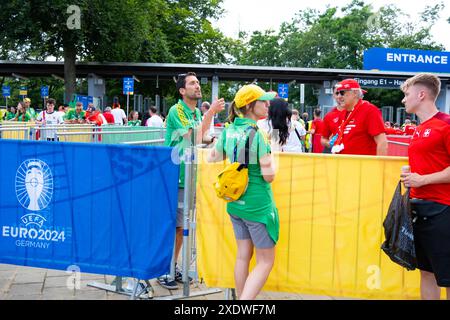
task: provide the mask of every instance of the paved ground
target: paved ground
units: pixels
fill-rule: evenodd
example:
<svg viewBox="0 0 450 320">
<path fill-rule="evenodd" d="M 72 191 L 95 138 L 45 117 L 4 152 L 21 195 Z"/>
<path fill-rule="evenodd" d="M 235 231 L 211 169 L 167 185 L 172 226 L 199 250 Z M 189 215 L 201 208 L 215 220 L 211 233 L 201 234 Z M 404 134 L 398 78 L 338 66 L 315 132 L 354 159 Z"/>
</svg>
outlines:
<svg viewBox="0 0 450 320">
<path fill-rule="evenodd" d="M 80 284 L 79 289 L 68 286 L 72 276 L 64 271 L 0 264 L 0 300 L 128 300 L 130 297 L 126 295 L 109 292 L 89 286 L 92 282 L 111 284 L 115 277 L 111 276 L 81 273 L 80 277 Z M 274 292 L 262 292 L 257 299 L 266 300 L 285 300 L 289 299 L 304 300 L 333 300 L 338 298 L 326 296 L 317 296 L 301 294 L 294 294 Z M 168 290 L 158 285 L 155 279 L 150 281 L 154 290 L 153 299 L 164 299 L 183 294 L 181 286 L 179 290 Z M 222 290 L 222 292 L 189 298 L 197 300 L 224 300 L 226 291 Z M 190 291 L 193 293 L 210 289 L 203 284 L 193 284 Z M 124 281 L 124 288 L 126 285 L 126 281 Z"/>
</svg>

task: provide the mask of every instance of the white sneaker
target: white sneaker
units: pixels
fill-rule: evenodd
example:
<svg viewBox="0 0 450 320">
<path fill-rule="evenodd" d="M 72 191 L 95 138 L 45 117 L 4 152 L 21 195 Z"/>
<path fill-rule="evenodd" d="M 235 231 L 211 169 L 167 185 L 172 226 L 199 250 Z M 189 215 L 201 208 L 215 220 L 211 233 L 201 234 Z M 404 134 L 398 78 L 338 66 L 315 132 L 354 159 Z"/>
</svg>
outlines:
<svg viewBox="0 0 450 320">
<path fill-rule="evenodd" d="M 133 292 L 135 285 L 136 284 L 135 279 L 131 278 L 128 278 L 127 281 L 127 287 L 125 289 L 126 291 L 130 291 Z"/>
</svg>

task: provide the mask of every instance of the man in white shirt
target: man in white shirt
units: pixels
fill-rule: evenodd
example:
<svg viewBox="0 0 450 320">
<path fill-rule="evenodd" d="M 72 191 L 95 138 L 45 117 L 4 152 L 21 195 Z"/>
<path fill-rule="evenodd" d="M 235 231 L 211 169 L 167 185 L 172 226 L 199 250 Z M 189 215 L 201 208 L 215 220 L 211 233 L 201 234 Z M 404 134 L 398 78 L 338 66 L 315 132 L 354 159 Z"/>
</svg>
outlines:
<svg viewBox="0 0 450 320">
<path fill-rule="evenodd" d="M 164 123 L 162 119 L 157 113 L 157 109 L 153 106 L 149 108 L 150 114 L 151 117 L 147 120 L 146 125 L 146 126 L 151 127 L 158 127 L 162 128 L 164 125 Z"/>
<path fill-rule="evenodd" d="M 120 105 L 117 104 L 113 109 L 111 112 L 111 113 L 114 117 L 115 124 L 118 125 L 126 125 L 128 121 L 127 122 L 127 117 L 123 109 L 120 108 Z"/>
<path fill-rule="evenodd" d="M 46 110 L 40 112 L 36 119 L 36 123 L 44 127 L 49 126 L 49 127 L 60 124 L 64 123 L 63 118 L 59 112 L 55 112 L 54 110 L 56 102 L 54 99 L 51 98 L 47 100 L 47 106 Z M 42 131 L 41 136 L 43 140 L 52 141 L 58 141 L 57 134 L 57 129 L 51 130 L 45 128 Z"/>
</svg>

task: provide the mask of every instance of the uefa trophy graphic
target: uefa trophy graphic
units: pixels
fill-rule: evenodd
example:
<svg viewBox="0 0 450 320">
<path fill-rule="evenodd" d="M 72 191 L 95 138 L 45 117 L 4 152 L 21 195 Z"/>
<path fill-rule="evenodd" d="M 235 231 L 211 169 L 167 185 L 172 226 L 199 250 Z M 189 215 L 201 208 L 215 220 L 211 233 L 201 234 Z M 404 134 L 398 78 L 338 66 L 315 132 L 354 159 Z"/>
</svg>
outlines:
<svg viewBox="0 0 450 320">
<path fill-rule="evenodd" d="M 18 169 L 16 175 L 16 194 L 20 204 L 25 208 L 31 211 L 39 211 L 45 209 L 51 201 L 53 190 L 53 179 L 51 171 L 47 164 L 40 160 L 30 159 L 23 162 Z"/>
</svg>

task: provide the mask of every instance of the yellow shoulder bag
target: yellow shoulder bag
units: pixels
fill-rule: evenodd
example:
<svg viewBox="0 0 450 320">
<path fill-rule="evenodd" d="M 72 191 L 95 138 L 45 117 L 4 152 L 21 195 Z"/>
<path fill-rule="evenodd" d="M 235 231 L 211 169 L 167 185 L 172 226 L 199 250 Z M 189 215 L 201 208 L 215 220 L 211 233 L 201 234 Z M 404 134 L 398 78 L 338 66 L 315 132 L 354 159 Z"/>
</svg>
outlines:
<svg viewBox="0 0 450 320">
<path fill-rule="evenodd" d="M 245 148 L 240 152 L 244 151 L 244 161 L 239 161 L 241 157 L 237 158 L 237 142 L 234 151 L 234 162 L 227 166 L 224 170 L 220 172 L 215 183 L 213 184 L 218 197 L 228 202 L 232 202 L 238 200 L 246 191 L 248 184 L 248 176 L 249 154 L 251 141 L 258 129 L 256 126 L 249 126 L 246 131 L 254 129 L 246 139 Z"/>
</svg>

